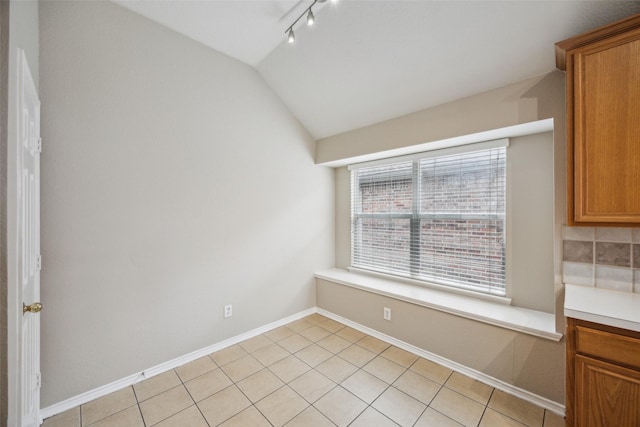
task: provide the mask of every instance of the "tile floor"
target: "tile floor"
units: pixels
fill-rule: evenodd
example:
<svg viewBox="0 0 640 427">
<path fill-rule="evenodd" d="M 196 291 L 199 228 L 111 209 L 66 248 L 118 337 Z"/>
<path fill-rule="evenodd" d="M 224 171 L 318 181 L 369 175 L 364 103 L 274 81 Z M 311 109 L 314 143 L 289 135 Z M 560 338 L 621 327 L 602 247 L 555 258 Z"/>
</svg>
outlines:
<svg viewBox="0 0 640 427">
<path fill-rule="evenodd" d="M 318 314 L 314 314 L 167 372 L 45 420 L 43 427 L 143 427 L 258 426 L 317 427 L 332 426 L 371 427 L 406 426 L 424 427 L 473 426 L 489 427 L 510 426 L 564 427 L 564 419 L 550 412 L 334 321 Z"/>
</svg>

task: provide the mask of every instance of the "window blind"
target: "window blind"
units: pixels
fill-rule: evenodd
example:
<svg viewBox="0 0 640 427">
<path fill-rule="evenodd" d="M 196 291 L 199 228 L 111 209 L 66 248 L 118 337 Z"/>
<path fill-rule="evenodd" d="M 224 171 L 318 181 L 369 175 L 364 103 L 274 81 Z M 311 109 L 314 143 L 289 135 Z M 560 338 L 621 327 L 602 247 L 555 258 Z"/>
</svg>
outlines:
<svg viewBox="0 0 640 427">
<path fill-rule="evenodd" d="M 506 160 L 506 141 L 502 144 L 490 144 L 490 148 L 475 146 L 462 150 L 458 147 L 453 151 L 432 152 L 371 166 L 361 165 L 351 170 L 352 218 L 352 267 L 498 295 L 505 295 Z"/>
</svg>

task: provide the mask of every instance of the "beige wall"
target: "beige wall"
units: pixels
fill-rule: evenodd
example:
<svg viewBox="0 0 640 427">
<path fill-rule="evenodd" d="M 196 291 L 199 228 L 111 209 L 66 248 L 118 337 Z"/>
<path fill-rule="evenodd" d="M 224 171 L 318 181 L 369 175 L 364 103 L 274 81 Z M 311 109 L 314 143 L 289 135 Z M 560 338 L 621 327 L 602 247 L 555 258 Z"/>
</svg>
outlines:
<svg viewBox="0 0 640 427">
<path fill-rule="evenodd" d="M 467 319 L 376 294 L 322 280 L 317 278 L 317 302 L 319 307 L 358 323 L 503 381 L 559 403 L 564 402 L 564 343 L 558 343 Z M 389 307 L 393 314 L 391 323 L 382 319 L 383 307 Z"/>
<path fill-rule="evenodd" d="M 333 265 L 334 208 L 333 171 L 314 165 L 314 141 L 253 69 L 164 28 L 110 2 L 75 2 L 43 2 L 41 6 L 42 130 L 45 146 L 42 157 L 42 239 L 44 266 L 42 273 L 43 322 L 42 337 L 43 405 L 44 407 L 316 305 L 313 272 Z M 222 319 L 224 304 L 234 304 L 233 318 Z"/>
<path fill-rule="evenodd" d="M 551 313 L 555 312 L 554 290 L 554 259 L 553 255 L 554 239 L 554 210 L 553 157 L 553 132 L 511 138 L 508 153 L 508 210 L 507 247 L 509 260 L 508 267 L 508 275 L 511 291 L 512 305 Z"/>
<path fill-rule="evenodd" d="M 513 301 L 515 305 L 556 314 L 556 330 L 564 333 L 563 288 L 561 281 L 561 227 L 566 218 L 565 90 L 564 73 L 554 72 L 426 110 L 318 141 L 316 159 L 318 163 L 339 162 L 350 158 L 547 119 L 554 119 L 554 131 L 511 139 L 510 154 L 511 187 L 517 186 L 520 191 L 511 191 L 512 218 L 518 218 L 517 222 L 511 224 L 510 250 L 513 261 L 510 279 L 532 285 L 514 288 Z M 325 309 L 522 388 L 560 403 L 564 402 L 564 341 L 557 343 L 480 323 L 323 281 L 318 280 L 318 306 Z M 336 266 L 344 268 L 350 264 L 350 201 L 349 174 L 345 167 L 336 170 Z M 395 308 L 393 323 L 381 321 L 382 302 Z M 543 233 L 532 233 L 534 221 Z M 531 247 L 544 248 L 544 252 L 532 251 Z"/>
<path fill-rule="evenodd" d="M 15 257 L 16 247 L 16 194 L 17 184 L 14 178 L 17 174 L 15 169 L 16 163 L 7 160 L 16 158 L 15 144 L 11 142 L 17 140 L 16 118 L 17 108 L 17 48 L 22 49 L 25 53 L 36 87 L 39 85 L 39 11 L 38 2 L 33 0 L 3 2 L 2 8 L 8 8 L 9 39 L 8 44 L 8 74 L 2 78 L 8 78 L 7 127 L 7 154 L 6 158 L 7 188 L 6 224 L 7 238 L 7 291 L 0 290 L 1 299 L 7 310 L 0 309 L 0 316 L 8 321 L 2 323 L 7 329 L 7 349 L 0 344 L 1 360 L 7 352 L 7 407 L 2 406 L 2 417 L 0 424 L 8 418 L 8 425 L 17 425 L 16 417 L 21 407 L 20 395 L 17 391 L 17 382 L 19 377 L 18 366 L 20 358 L 16 323 L 22 316 L 20 310 L 22 303 L 17 287 L 17 261 Z M 1 58 L 4 64 L 5 58 Z"/>
<path fill-rule="evenodd" d="M 554 117 L 564 120 L 564 73 L 557 70 L 546 75 L 536 77 L 483 93 L 355 130 L 319 140 L 316 149 L 316 162 L 320 164 L 353 157 L 488 131 Z"/>
</svg>

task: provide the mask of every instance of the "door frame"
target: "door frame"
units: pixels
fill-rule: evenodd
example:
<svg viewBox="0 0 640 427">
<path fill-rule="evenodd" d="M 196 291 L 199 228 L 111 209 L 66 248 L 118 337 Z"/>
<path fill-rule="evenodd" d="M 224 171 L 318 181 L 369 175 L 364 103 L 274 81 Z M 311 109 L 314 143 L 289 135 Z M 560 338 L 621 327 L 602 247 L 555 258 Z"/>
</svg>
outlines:
<svg viewBox="0 0 640 427">
<path fill-rule="evenodd" d="M 15 109 L 17 105 L 17 51 L 12 52 L 9 48 L 8 94 L 9 100 L 7 131 L 7 259 L 7 327 L 7 426 L 18 426 L 21 421 L 21 400 L 19 383 L 20 361 L 19 320 L 17 316 L 17 308 L 19 297 L 19 292 L 17 258 L 17 207 L 18 203 L 17 186 L 17 120 Z"/>
<path fill-rule="evenodd" d="M 0 322 L 0 427 L 6 427 L 8 419 L 8 371 L 7 322 L 8 318 L 7 311 L 7 297 L 8 285 L 7 262 L 7 182 L 8 174 L 6 161 L 0 161 L 0 319 L 5 320 Z M 7 131 L 8 115 L 8 96 L 9 28 L 9 2 L 0 1 L 0 159 L 7 159 L 8 147 L 8 135 Z"/>
</svg>

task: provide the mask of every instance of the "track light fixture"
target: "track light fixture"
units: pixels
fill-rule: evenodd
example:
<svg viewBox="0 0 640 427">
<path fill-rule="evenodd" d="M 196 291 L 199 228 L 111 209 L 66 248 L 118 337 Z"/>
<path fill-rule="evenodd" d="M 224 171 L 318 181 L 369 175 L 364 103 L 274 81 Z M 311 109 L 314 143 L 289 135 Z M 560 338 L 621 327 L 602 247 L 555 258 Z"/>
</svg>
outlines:
<svg viewBox="0 0 640 427">
<path fill-rule="evenodd" d="M 328 0 L 314 0 L 310 6 L 289 26 L 285 32 L 287 35 L 287 39 L 289 43 L 295 43 L 295 35 L 293 31 L 293 28 L 302 17 L 306 14 L 307 18 L 307 25 L 310 26 L 314 25 L 315 21 L 315 17 L 313 13 L 312 8 L 316 3 L 323 3 Z M 338 1 L 336 0 L 332 0 L 332 4 Z"/>
</svg>

